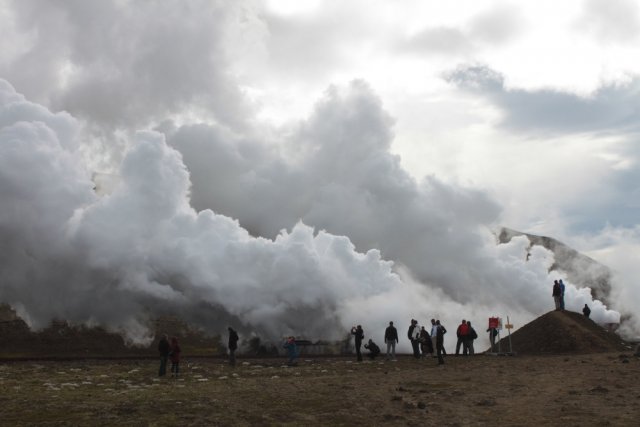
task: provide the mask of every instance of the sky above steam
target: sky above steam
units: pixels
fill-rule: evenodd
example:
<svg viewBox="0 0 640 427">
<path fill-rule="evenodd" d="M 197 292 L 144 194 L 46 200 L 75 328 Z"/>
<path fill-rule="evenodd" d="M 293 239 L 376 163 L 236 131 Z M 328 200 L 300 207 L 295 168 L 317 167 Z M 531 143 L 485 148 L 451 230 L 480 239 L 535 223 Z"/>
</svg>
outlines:
<svg viewBox="0 0 640 427">
<path fill-rule="evenodd" d="M 461 315 L 483 322 L 488 314 L 513 314 L 527 321 L 552 308 L 550 281 L 561 276 L 545 271 L 553 261 L 550 253 L 537 247 L 526 262 L 527 243 L 520 239 L 498 247 L 491 232 L 500 226 L 555 237 L 614 269 L 616 309 L 630 312 L 640 301 L 636 283 L 639 239 L 638 121 L 640 8 L 634 1 L 491 2 L 292 1 L 45 2 L 0 0 L 0 198 L 0 229 L 3 239 L 1 298 L 17 305 L 36 327 L 55 317 L 109 325 L 136 340 L 145 340 L 144 320 L 150 314 L 178 311 L 204 327 L 232 320 L 262 334 L 299 333 L 317 336 L 329 325 L 335 330 L 368 320 L 372 329 L 382 329 L 388 320 L 444 318 L 452 327 Z M 576 310 L 587 301 L 602 321 L 614 316 L 577 285 L 568 287 Z M 97 294 L 114 303 L 118 311 L 86 306 Z"/>
</svg>

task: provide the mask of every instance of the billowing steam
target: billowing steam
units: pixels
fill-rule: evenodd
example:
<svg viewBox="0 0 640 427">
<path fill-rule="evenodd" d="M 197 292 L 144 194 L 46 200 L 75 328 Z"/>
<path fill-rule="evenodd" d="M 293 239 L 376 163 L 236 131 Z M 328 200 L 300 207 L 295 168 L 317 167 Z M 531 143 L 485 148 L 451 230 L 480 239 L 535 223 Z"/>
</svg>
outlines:
<svg viewBox="0 0 640 427">
<path fill-rule="evenodd" d="M 551 283 L 560 274 L 548 272 L 554 256 L 542 247 L 530 248 L 525 236 L 498 246 L 489 228 L 499 218 L 497 205 L 480 192 L 442 183 L 433 177 L 419 184 L 402 170 L 397 158 L 388 153 L 391 140 L 390 120 L 365 84 L 355 83 L 345 91 L 330 90 L 311 116 L 280 143 L 296 155 L 286 157 L 259 147 L 259 141 L 239 140 L 209 125 L 187 126 L 167 132 L 171 146 L 160 132 L 138 132 L 115 175 L 114 186 L 107 192 L 96 191 L 91 171 L 85 168 L 79 131 L 81 123 L 67 113 L 53 113 L 18 94 L 8 82 L 0 80 L 0 301 L 12 304 L 34 329 L 44 327 L 55 317 L 75 323 L 101 324 L 141 344 L 151 339 L 147 321 L 165 313 L 177 314 L 212 333 L 222 332 L 230 322 L 241 330 L 276 339 L 287 333 L 312 338 L 340 338 L 351 324 L 362 323 L 367 336 L 379 340 L 389 319 L 401 327 L 413 317 L 423 323 L 436 316 L 451 328 L 462 318 L 473 320 L 481 333 L 488 315 L 510 315 L 517 327 L 552 308 Z M 596 322 L 618 322 L 619 314 L 592 300 L 588 289 L 567 285 L 567 308 L 577 310 L 589 302 Z"/>
</svg>

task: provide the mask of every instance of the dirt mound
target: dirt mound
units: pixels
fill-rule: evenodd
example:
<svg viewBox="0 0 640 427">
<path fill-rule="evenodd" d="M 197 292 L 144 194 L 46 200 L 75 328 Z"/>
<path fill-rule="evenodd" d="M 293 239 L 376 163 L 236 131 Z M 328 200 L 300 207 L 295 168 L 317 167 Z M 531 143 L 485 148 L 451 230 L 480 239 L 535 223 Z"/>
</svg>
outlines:
<svg viewBox="0 0 640 427">
<path fill-rule="evenodd" d="M 551 311 L 524 326 L 511 335 L 511 339 L 513 351 L 519 354 L 541 355 L 546 354 L 579 354 L 622 351 L 627 351 L 631 348 L 630 344 L 621 339 L 616 333 L 607 330 L 581 314 L 569 311 Z M 509 338 L 505 336 L 500 343 L 502 352 L 509 349 Z"/>
</svg>

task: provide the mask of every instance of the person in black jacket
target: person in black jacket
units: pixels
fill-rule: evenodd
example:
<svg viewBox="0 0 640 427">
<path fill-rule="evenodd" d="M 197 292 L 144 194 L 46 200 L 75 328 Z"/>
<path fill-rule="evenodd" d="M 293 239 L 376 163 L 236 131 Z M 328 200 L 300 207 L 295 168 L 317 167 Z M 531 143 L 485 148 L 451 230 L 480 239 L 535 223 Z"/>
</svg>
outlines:
<svg viewBox="0 0 640 427">
<path fill-rule="evenodd" d="M 583 310 L 583 315 L 587 318 L 591 317 L 590 316 L 591 311 L 587 304 L 585 304 Z"/>
<path fill-rule="evenodd" d="M 232 327 L 228 327 L 229 336 L 228 340 L 229 358 L 229 364 L 235 368 L 236 362 L 235 352 L 238 348 L 237 344 L 239 337 L 236 331 Z"/>
<path fill-rule="evenodd" d="M 554 298 L 555 310 L 560 310 L 561 308 L 561 289 L 558 280 L 554 280 L 554 282 L 552 290 L 552 297 Z"/>
<path fill-rule="evenodd" d="M 447 332 L 446 328 L 441 324 L 440 320 L 437 320 L 436 323 L 438 327 L 442 330 L 442 342 L 441 351 L 443 356 L 447 356 L 447 354 L 446 350 L 444 346 L 444 336 Z"/>
<path fill-rule="evenodd" d="M 418 323 L 416 319 L 411 319 L 411 323 L 407 334 L 408 338 L 411 342 L 414 357 L 420 359 L 419 338 L 419 332 Z M 418 328 L 418 330 L 415 329 Z"/>
<path fill-rule="evenodd" d="M 357 358 L 357 361 L 362 361 L 361 349 L 362 341 L 364 338 L 364 333 L 361 325 L 357 325 L 357 328 L 356 326 L 352 327 L 351 332 L 351 334 L 355 336 L 355 346 Z"/>
<path fill-rule="evenodd" d="M 393 321 L 390 321 L 388 326 L 385 331 L 384 340 L 387 346 L 387 351 L 386 356 L 388 361 L 392 355 L 392 360 L 396 360 L 395 347 L 398 342 L 398 336 L 397 329 L 393 325 Z"/>
<path fill-rule="evenodd" d="M 438 365 L 444 364 L 444 360 L 443 355 L 445 355 L 444 347 L 443 342 L 445 332 L 446 334 L 446 329 L 441 325 L 439 319 L 436 322 L 437 327 L 436 344 L 436 349 L 438 361 Z"/>
<path fill-rule="evenodd" d="M 160 340 L 158 345 L 158 349 L 160 357 L 160 361 L 159 376 L 166 376 L 167 363 L 170 351 L 170 346 L 168 336 L 166 333 Z"/>
<path fill-rule="evenodd" d="M 497 328 L 493 327 L 490 326 L 487 330 L 488 333 L 489 331 L 489 336 L 491 349 L 491 353 L 495 353 L 495 339 L 498 334 L 498 332 Z"/>
<path fill-rule="evenodd" d="M 380 354 L 380 350 L 379 346 L 372 341 L 372 339 L 369 339 L 367 344 L 364 345 L 364 348 L 369 350 L 369 352 L 368 357 L 372 360 L 373 360 Z"/>
</svg>

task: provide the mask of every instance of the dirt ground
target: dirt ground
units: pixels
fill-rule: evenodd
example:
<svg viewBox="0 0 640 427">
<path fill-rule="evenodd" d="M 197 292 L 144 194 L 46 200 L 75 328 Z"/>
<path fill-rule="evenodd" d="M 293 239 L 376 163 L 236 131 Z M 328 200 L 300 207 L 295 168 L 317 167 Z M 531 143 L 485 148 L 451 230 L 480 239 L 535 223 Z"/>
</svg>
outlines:
<svg viewBox="0 0 640 427">
<path fill-rule="evenodd" d="M 397 362 L 381 360 L 358 363 L 350 358 L 326 358 L 300 359 L 298 367 L 284 367 L 284 359 L 240 359 L 237 368 L 231 368 L 221 359 L 188 359 L 182 362 L 183 374 L 178 378 L 157 378 L 158 363 L 154 360 L 99 360 L 11 362 L 0 364 L 0 424 L 10 426 L 43 425 L 159 425 L 433 425 L 463 426 L 468 425 L 556 425 L 571 426 L 602 425 L 625 426 L 637 425 L 640 414 L 640 360 L 629 353 L 604 353 L 584 355 L 542 356 L 499 356 L 447 357 L 445 366 L 437 366 L 435 360 L 400 357 Z"/>
</svg>

